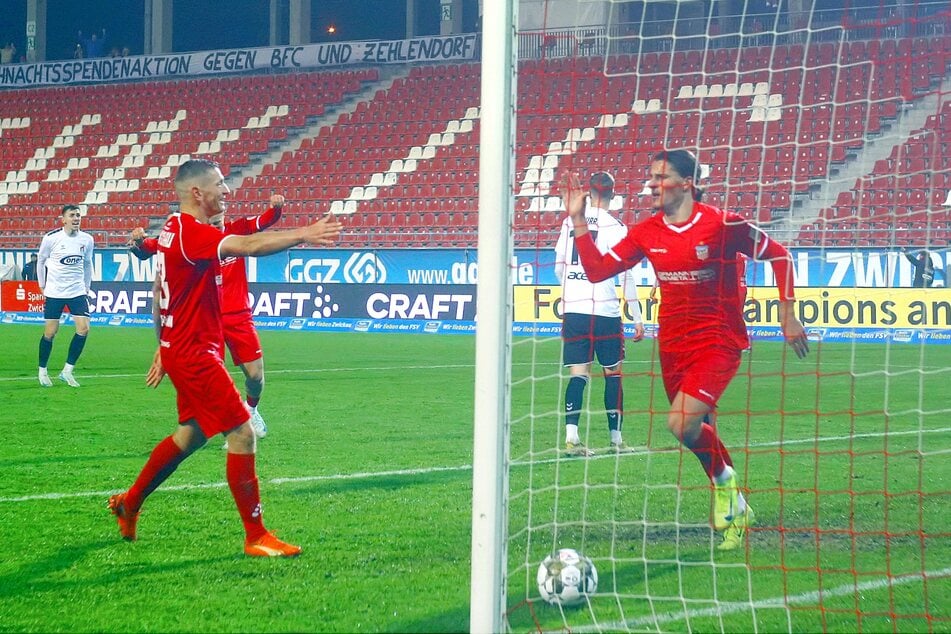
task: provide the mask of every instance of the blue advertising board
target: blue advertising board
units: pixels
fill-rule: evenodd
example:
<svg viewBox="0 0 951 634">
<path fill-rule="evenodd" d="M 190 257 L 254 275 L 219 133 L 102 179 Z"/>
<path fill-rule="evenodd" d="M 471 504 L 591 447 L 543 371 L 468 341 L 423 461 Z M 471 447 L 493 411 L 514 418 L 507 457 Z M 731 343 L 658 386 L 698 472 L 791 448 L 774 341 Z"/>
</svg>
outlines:
<svg viewBox="0 0 951 634">
<path fill-rule="evenodd" d="M 374 250 L 294 249 L 287 252 L 260 258 L 246 258 L 249 282 L 274 283 L 419 284 L 475 284 L 478 279 L 478 265 L 475 249 L 388 249 Z M 874 288 L 899 288 L 912 286 L 912 266 L 898 250 L 860 249 L 797 249 L 792 249 L 798 287 Z M 94 282 L 146 282 L 154 278 L 154 264 L 151 260 L 140 261 L 123 249 L 95 251 L 94 260 Z M 554 273 L 554 251 L 547 248 L 542 250 L 516 249 L 512 261 L 512 275 L 515 285 L 550 285 L 558 283 Z M 773 286 L 770 266 L 764 263 L 750 262 L 747 273 L 749 286 Z M 935 286 L 948 286 L 945 275 L 951 259 L 948 252 L 931 253 L 938 275 Z M 29 251 L 0 251 L 0 267 L 11 266 L 21 269 Z M 640 286 L 654 286 L 654 274 L 649 264 L 643 262 L 633 268 Z"/>
</svg>

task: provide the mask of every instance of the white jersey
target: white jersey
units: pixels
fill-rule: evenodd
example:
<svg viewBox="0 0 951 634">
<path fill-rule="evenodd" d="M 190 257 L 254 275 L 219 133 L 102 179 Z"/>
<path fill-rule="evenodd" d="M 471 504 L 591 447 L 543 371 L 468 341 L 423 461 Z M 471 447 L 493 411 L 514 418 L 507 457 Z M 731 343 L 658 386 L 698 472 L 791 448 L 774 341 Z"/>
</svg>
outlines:
<svg viewBox="0 0 951 634">
<path fill-rule="evenodd" d="M 47 233 L 43 238 L 38 252 L 37 271 L 37 279 L 45 297 L 60 299 L 69 299 L 87 294 L 91 289 L 94 242 L 91 235 L 80 230 L 71 236 L 65 229 L 60 228 Z"/>
<path fill-rule="evenodd" d="M 555 250 L 555 272 L 562 286 L 561 312 L 612 317 L 621 316 L 615 278 L 595 283 L 589 282 L 575 248 L 572 219 L 566 218 L 563 222 Z M 585 212 L 589 231 L 601 253 L 606 252 L 627 235 L 627 228 L 607 210 L 590 205 Z M 643 323 L 637 299 L 637 290 L 631 270 L 620 274 L 623 295 L 635 323 Z"/>
</svg>

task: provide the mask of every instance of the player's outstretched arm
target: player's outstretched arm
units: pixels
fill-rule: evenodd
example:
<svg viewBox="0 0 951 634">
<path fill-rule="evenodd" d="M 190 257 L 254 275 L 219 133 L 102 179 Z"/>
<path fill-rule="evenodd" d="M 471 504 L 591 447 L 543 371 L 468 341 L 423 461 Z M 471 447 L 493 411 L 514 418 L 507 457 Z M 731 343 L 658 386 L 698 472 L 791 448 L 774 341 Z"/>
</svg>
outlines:
<svg viewBox="0 0 951 634">
<path fill-rule="evenodd" d="M 247 235 L 227 235 L 220 245 L 219 252 L 220 257 L 233 256 L 239 257 L 250 256 L 263 256 L 273 254 L 301 244 L 308 244 L 325 246 L 333 244 L 339 235 L 343 225 L 332 215 L 326 215 L 316 222 L 310 225 L 291 230 L 270 232 Z"/>
</svg>

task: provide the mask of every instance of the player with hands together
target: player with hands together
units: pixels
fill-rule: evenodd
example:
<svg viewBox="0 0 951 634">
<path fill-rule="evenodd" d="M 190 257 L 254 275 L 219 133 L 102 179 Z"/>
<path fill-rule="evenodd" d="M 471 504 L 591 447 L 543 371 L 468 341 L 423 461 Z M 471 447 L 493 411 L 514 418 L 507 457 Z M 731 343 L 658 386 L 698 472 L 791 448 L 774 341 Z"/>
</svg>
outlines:
<svg viewBox="0 0 951 634">
<path fill-rule="evenodd" d="M 610 452 L 623 453 L 631 451 L 622 438 L 624 404 L 622 384 L 622 363 L 625 356 L 625 331 L 614 277 L 598 282 L 589 281 L 578 259 L 573 229 L 575 219 L 571 217 L 563 219 L 555 249 L 555 273 L 562 287 L 561 299 L 563 355 L 561 360 L 569 373 L 565 394 L 565 440 L 566 454 L 572 456 L 588 456 L 594 453 L 580 439 L 579 425 L 585 392 L 594 359 L 601 365 L 604 382 L 604 404 L 610 438 L 608 446 Z M 626 236 L 626 228 L 610 211 L 616 182 L 609 172 L 597 172 L 590 176 L 588 184 L 591 197 L 582 203 L 584 227 L 592 229 L 598 250 L 605 251 Z M 628 270 L 620 274 L 622 296 L 634 327 L 633 342 L 643 340 L 644 329 L 633 272 Z"/>
</svg>

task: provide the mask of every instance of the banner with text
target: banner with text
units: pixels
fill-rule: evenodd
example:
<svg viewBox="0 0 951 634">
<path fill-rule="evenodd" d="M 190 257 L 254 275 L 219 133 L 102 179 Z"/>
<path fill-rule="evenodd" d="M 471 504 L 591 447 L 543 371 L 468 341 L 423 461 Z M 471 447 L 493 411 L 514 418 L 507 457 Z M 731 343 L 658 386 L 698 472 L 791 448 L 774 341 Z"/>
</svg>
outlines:
<svg viewBox="0 0 951 634">
<path fill-rule="evenodd" d="M 472 334 L 475 330 L 475 285 L 427 286 L 409 285 L 281 284 L 254 284 L 250 286 L 249 299 L 256 325 L 263 329 Z M 152 298 L 151 283 L 95 283 L 90 298 L 91 323 L 95 325 L 130 326 L 152 326 Z M 20 323 L 43 324 L 43 298 L 35 281 L 7 281 L 0 284 L 0 322 L 7 324 Z M 69 323 L 68 315 L 62 319 Z"/>
<path fill-rule="evenodd" d="M 853 289 L 823 287 L 797 289 L 797 312 L 811 339 L 830 341 L 890 341 L 904 343 L 932 342 L 937 343 L 951 343 L 951 289 Z M 561 286 L 519 286 L 514 291 L 514 334 L 560 334 L 561 317 Z M 778 293 L 774 287 L 750 287 L 744 309 L 744 315 L 752 338 L 780 340 Z M 659 293 L 654 301 L 643 296 L 639 302 L 648 336 L 655 336 L 657 328 L 657 311 L 662 300 Z M 631 332 L 629 312 L 623 308 L 626 330 Z"/>
<path fill-rule="evenodd" d="M 232 73 L 273 70 L 326 68 L 359 64 L 379 64 L 473 60 L 476 55 L 477 34 L 421 37 L 403 40 L 326 43 L 295 46 L 265 47 L 125 57 L 85 59 L 44 62 L 29 64 L 0 64 L 0 88 L 15 88 L 95 82 L 99 83 L 149 79 L 184 78 L 216 73 Z"/>
</svg>

